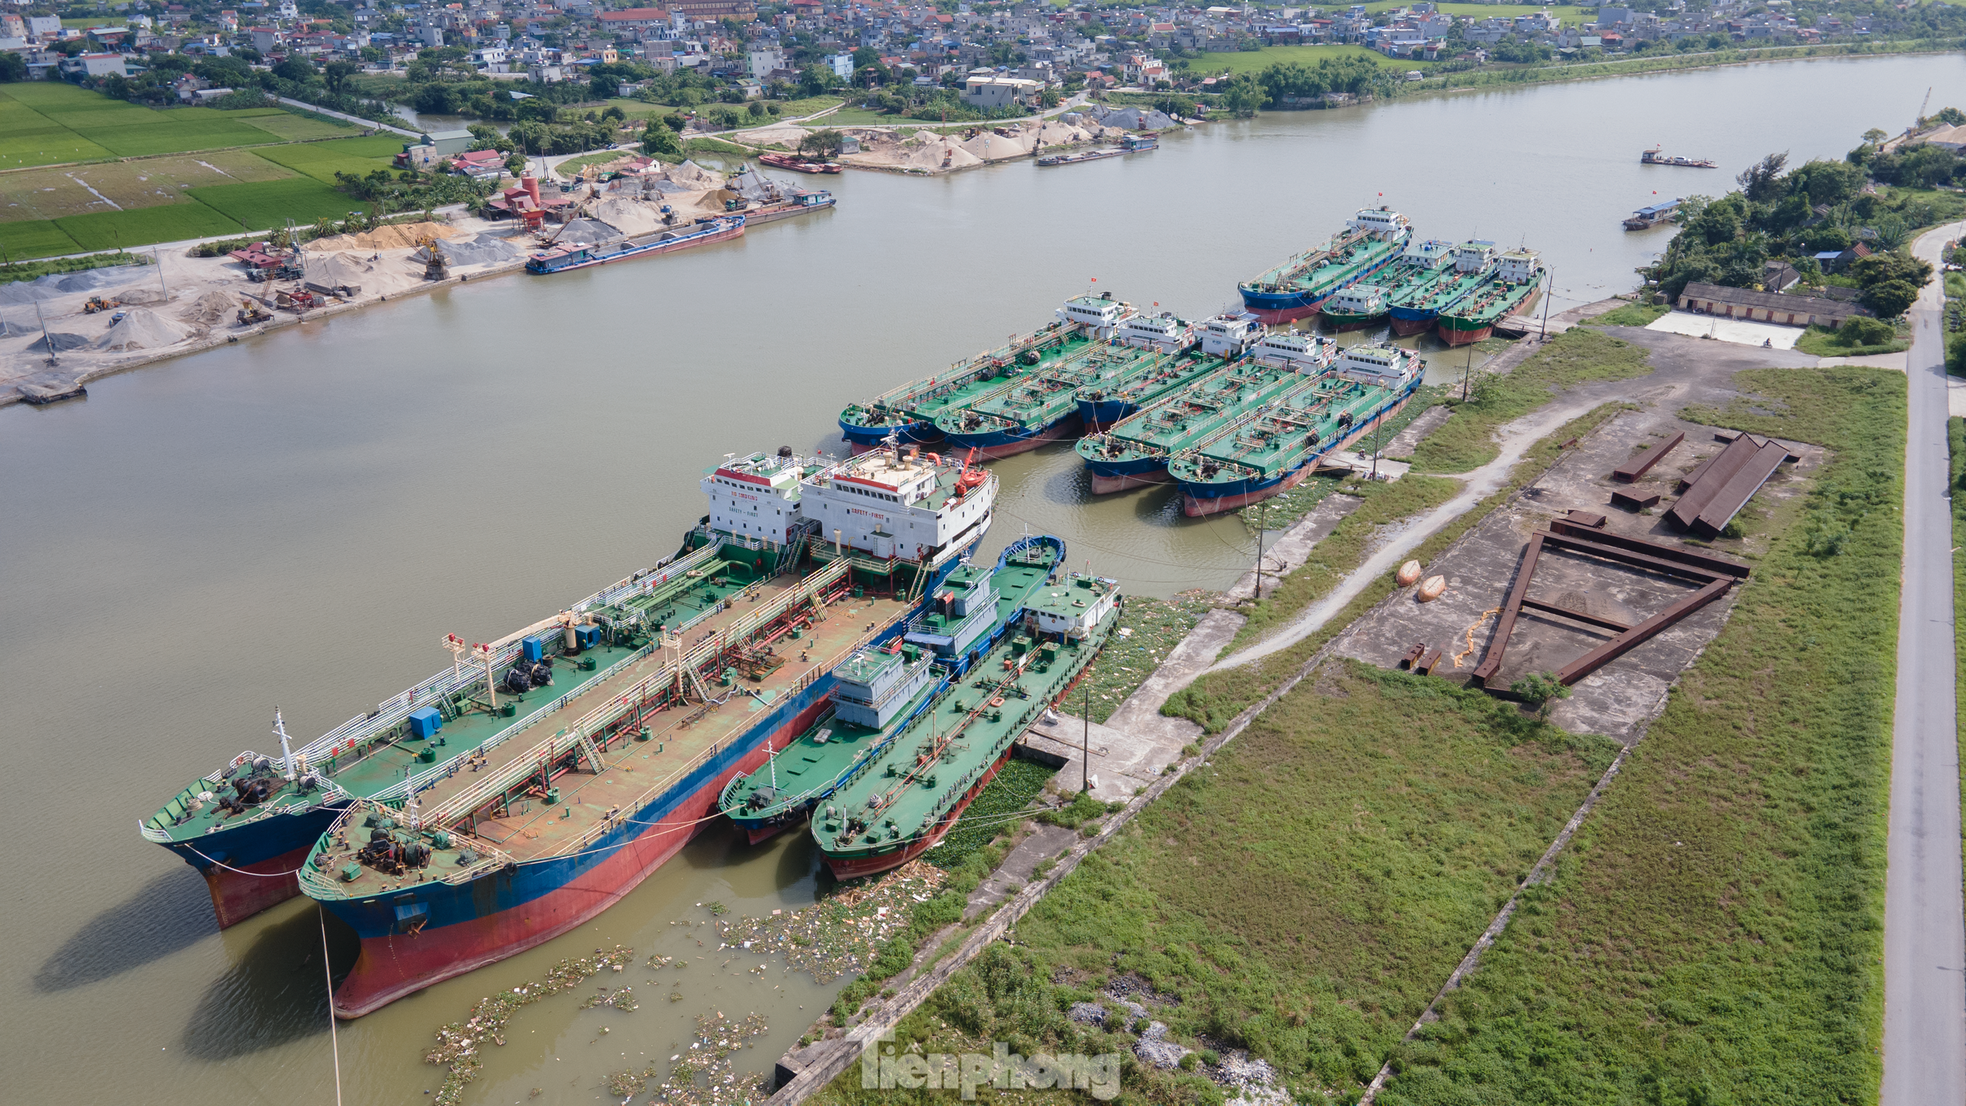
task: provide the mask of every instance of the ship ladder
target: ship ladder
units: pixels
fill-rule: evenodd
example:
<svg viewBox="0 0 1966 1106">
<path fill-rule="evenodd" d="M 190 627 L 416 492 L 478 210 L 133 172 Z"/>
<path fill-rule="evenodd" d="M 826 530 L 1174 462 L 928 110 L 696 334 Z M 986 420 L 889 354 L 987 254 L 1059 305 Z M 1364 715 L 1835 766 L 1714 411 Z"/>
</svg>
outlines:
<svg viewBox="0 0 1966 1106">
<path fill-rule="evenodd" d="M 605 767 L 600 751 L 584 728 L 580 728 L 575 731 L 578 741 L 578 745 L 582 753 L 592 767 L 593 772 L 597 775 L 604 771 Z"/>
</svg>

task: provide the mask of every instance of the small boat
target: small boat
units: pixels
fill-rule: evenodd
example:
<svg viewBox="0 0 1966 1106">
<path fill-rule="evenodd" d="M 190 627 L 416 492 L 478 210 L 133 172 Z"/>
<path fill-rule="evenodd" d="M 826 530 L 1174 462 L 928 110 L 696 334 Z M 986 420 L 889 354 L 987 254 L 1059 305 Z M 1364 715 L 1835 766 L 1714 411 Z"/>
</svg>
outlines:
<svg viewBox="0 0 1966 1106">
<path fill-rule="evenodd" d="M 1135 152 L 1148 152 L 1158 148 L 1157 136 L 1149 134 L 1139 136 L 1131 135 L 1123 136 L 1117 147 L 1103 148 L 1072 153 L 1047 155 L 1037 159 L 1037 165 L 1044 167 L 1060 166 L 1120 156 Z"/>
<path fill-rule="evenodd" d="M 1623 221 L 1623 228 L 1628 231 L 1638 231 L 1673 222 L 1678 209 L 1683 201 L 1679 198 L 1671 201 L 1652 205 L 1634 211 L 1632 215 Z"/>
<path fill-rule="evenodd" d="M 597 245 L 575 244 L 536 252 L 529 257 L 525 267 L 530 273 L 547 274 L 594 266 L 630 258 L 677 251 L 699 245 L 733 239 L 744 234 L 746 220 L 744 215 L 725 215 L 697 225 L 688 230 L 666 230 L 646 239 L 625 238 Z"/>
<path fill-rule="evenodd" d="M 1662 154 L 1660 146 L 1641 152 L 1641 164 L 1683 167 L 1710 168 L 1718 167 L 1712 159 L 1697 159 L 1680 156 Z"/>
<path fill-rule="evenodd" d="M 781 153 L 766 153 L 758 156 L 757 160 L 762 164 L 784 169 L 813 174 L 837 174 L 843 172 L 843 167 L 836 161 L 816 161 Z"/>
</svg>

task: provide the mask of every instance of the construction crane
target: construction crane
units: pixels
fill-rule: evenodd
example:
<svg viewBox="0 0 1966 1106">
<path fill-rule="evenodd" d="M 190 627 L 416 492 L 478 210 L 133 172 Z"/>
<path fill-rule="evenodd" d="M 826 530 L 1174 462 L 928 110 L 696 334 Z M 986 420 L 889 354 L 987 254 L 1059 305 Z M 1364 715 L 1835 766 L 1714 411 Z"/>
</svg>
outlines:
<svg viewBox="0 0 1966 1106">
<path fill-rule="evenodd" d="M 1928 85 L 1928 90 L 1915 117 L 1912 127 L 1908 129 L 1907 134 L 1915 133 L 1923 122 L 1925 117 L 1925 112 L 1929 104 L 1933 88 Z"/>
</svg>

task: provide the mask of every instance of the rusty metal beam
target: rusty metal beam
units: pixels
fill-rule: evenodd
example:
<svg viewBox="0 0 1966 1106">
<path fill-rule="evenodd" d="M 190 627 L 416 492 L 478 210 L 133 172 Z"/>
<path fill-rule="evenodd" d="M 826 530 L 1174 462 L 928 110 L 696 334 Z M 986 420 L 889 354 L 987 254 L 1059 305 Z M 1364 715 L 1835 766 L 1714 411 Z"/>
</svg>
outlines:
<svg viewBox="0 0 1966 1106">
<path fill-rule="evenodd" d="M 1709 573 L 1744 579 L 1749 575 L 1749 567 L 1725 558 L 1706 553 L 1624 536 L 1601 530 L 1578 527 L 1561 519 L 1550 522 L 1550 531 L 1559 535 L 1583 540 L 1595 545 L 1612 547 L 1618 550 L 1639 553 L 1701 569 Z"/>
<path fill-rule="evenodd" d="M 1690 529 L 1708 540 L 1717 537 L 1786 459 L 1787 447 L 1772 441 L 1765 444 L 1718 489 L 1690 525 Z"/>
<path fill-rule="evenodd" d="M 1689 528 L 1725 484 L 1759 452 L 1760 447 L 1747 435 L 1740 435 L 1696 474 L 1682 496 L 1666 514 L 1682 528 Z"/>
<path fill-rule="evenodd" d="M 1582 622 L 1616 632 L 1624 632 L 1632 629 L 1629 625 L 1531 599 L 1524 598 L 1521 603 L 1522 607 Z"/>
<path fill-rule="evenodd" d="M 1595 556 L 1634 568 L 1640 568 L 1672 576 L 1704 582 L 1716 578 L 1731 578 L 1726 574 L 1660 557 L 1654 554 L 1629 551 L 1594 541 L 1552 534 L 1547 536 L 1546 544 L 1552 547 Z"/>
<path fill-rule="evenodd" d="M 1713 580 L 1699 589 L 1683 597 L 1656 614 L 1567 665 L 1556 673 L 1558 681 L 1565 686 L 1571 685 L 1651 638 L 1680 620 L 1724 595 L 1734 582 L 1730 579 L 1723 578 Z"/>
<path fill-rule="evenodd" d="M 1499 670 L 1514 625 L 1541 555 L 1548 534 L 1538 533 L 1533 535 L 1525 548 L 1515 581 L 1500 612 L 1494 637 L 1482 660 L 1473 673 L 1473 678 L 1485 681 Z"/>
<path fill-rule="evenodd" d="M 1668 439 L 1652 447 L 1613 471 L 1613 477 L 1627 483 L 1635 482 L 1659 462 L 1667 454 L 1684 440 L 1684 431 L 1675 433 Z"/>
</svg>

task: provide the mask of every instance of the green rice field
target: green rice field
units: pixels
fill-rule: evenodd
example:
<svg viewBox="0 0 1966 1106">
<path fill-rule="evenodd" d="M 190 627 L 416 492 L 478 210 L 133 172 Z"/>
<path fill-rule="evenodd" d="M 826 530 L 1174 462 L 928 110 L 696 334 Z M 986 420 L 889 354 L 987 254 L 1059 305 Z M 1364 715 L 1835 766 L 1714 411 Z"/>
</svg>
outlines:
<svg viewBox="0 0 1966 1106">
<path fill-rule="evenodd" d="M 271 107 L 228 111 L 197 107 L 153 110 L 62 83 L 35 82 L 0 86 L 0 247 L 14 261 L 72 253 L 238 233 L 343 216 L 363 205 L 332 188 L 336 172 L 364 175 L 389 165 L 404 140 L 394 135 L 360 136 L 353 127 Z"/>
</svg>

